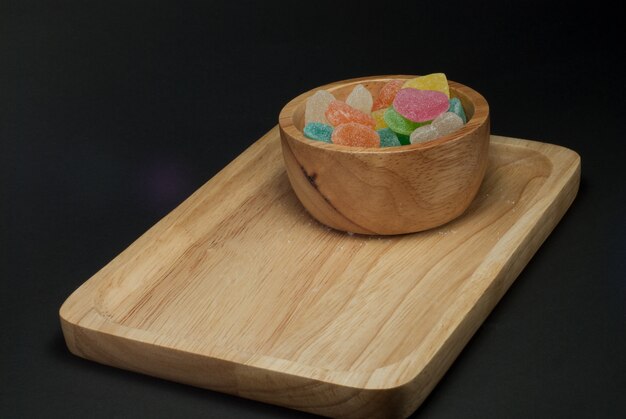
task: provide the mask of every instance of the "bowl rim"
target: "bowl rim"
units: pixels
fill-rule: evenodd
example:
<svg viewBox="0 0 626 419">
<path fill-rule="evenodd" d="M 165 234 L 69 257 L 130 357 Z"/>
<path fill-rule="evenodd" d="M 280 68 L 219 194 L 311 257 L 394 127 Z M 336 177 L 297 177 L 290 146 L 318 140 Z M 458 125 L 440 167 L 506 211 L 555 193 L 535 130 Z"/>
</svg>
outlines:
<svg viewBox="0 0 626 419">
<path fill-rule="evenodd" d="M 279 128 L 293 139 L 309 146 L 342 153 L 403 153 L 415 150 L 424 150 L 461 139 L 473 133 L 485 123 L 489 116 L 489 106 L 485 98 L 479 93 L 473 89 L 460 83 L 450 80 L 448 82 L 450 87 L 464 94 L 474 105 L 474 113 L 471 119 L 460 129 L 450 134 L 433 140 L 420 143 L 391 147 L 375 148 L 341 145 L 308 139 L 300 130 L 295 127 L 293 120 L 293 114 L 296 108 L 310 96 L 320 90 L 327 90 L 331 92 L 345 86 L 354 85 L 364 82 L 386 82 L 395 79 L 403 79 L 407 80 L 420 76 L 416 75 L 377 75 L 348 79 L 334 82 L 311 89 L 297 96 L 288 102 L 281 110 L 279 114 Z"/>
</svg>

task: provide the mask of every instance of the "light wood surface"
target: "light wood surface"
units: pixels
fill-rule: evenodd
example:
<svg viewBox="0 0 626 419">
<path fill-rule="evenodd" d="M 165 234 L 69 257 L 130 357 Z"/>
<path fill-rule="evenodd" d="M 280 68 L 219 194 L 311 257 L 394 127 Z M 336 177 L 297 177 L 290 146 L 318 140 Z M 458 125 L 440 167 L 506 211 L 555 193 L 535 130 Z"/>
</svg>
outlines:
<svg viewBox="0 0 626 419">
<path fill-rule="evenodd" d="M 76 355 L 108 365 L 322 415 L 347 418 L 404 417 L 416 410 L 570 205 L 578 189 L 581 163 L 576 152 L 553 145 L 492 136 L 488 172 L 477 196 L 465 215 L 448 224 L 422 233 L 394 236 L 349 235 L 326 227 L 310 217 L 292 191 L 283 166 L 278 128 L 274 128 L 68 297 L 60 311 L 61 324 L 68 347 Z"/>
<path fill-rule="evenodd" d="M 477 92 L 459 83 L 449 81 L 451 96 L 460 98 L 468 117 L 467 124 L 454 133 L 425 143 L 387 148 L 362 148 L 323 143 L 305 138 L 302 133 L 306 99 L 320 89 L 328 90 L 342 101 L 357 85 L 362 84 L 376 96 L 383 85 L 391 79 L 410 79 L 415 76 L 376 76 L 337 82 L 307 92 L 290 101 L 281 111 L 279 119 L 283 152 L 287 174 L 296 194 L 309 213 L 324 224 L 343 231 L 370 234 L 390 235 L 415 232 L 439 226 L 461 215 L 471 203 L 477 192 L 487 167 L 490 127 L 488 102 Z"/>
</svg>

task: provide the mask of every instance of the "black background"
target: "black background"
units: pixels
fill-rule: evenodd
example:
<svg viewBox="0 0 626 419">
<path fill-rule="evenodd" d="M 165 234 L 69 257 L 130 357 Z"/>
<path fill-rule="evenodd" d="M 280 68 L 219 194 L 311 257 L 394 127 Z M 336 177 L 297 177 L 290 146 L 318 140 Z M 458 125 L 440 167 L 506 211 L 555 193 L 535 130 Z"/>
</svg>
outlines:
<svg viewBox="0 0 626 419">
<path fill-rule="evenodd" d="M 491 104 L 492 133 L 559 144 L 577 151 L 582 157 L 582 183 L 575 203 L 416 414 L 420 418 L 561 418 L 580 417 L 617 418 L 626 416 L 626 304 L 624 195 L 625 115 L 622 27 L 617 10 L 595 1 L 585 8 L 546 2 L 332 2 L 170 1 L 0 1 L 0 154 L 1 274 L 0 417 L 197 417 L 228 418 L 307 417 L 301 413 L 102 366 L 70 355 L 63 343 L 57 310 L 71 292 L 274 125 L 280 108 L 295 95 L 331 81 L 374 74 L 425 74 L 438 71 L 481 92 Z"/>
</svg>

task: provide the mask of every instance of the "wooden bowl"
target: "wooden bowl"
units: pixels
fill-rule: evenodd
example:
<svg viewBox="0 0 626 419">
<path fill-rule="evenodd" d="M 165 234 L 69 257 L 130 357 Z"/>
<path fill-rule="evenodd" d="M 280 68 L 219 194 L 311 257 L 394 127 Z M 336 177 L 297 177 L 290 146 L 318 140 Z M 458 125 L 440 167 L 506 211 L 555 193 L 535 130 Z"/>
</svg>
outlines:
<svg viewBox="0 0 626 419">
<path fill-rule="evenodd" d="M 468 207 L 478 191 L 486 170 L 490 137 L 489 107 L 483 96 L 469 87 L 450 81 L 450 93 L 461 100 L 468 118 L 467 124 L 456 132 L 426 143 L 377 149 L 336 145 L 307 139 L 303 135 L 305 100 L 318 90 L 324 89 L 333 93 L 337 99 L 344 100 L 356 85 L 361 83 L 376 97 L 381 87 L 390 79 L 409 79 L 416 76 L 394 75 L 368 77 L 337 82 L 316 88 L 291 100 L 280 112 L 279 124 L 284 161 L 290 182 L 298 198 L 311 215 L 323 224 L 339 230 L 364 234 L 390 235 L 416 232 L 440 226 L 460 216 Z"/>
</svg>

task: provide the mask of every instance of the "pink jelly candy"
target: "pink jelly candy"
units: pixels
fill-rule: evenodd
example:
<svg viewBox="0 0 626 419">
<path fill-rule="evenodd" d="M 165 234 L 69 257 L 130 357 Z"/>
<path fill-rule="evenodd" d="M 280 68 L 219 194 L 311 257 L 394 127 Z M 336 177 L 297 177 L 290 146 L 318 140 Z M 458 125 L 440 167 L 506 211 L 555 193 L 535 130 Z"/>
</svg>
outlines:
<svg viewBox="0 0 626 419">
<path fill-rule="evenodd" d="M 420 90 L 412 88 L 405 88 L 398 91 L 393 102 L 393 108 L 402 116 L 414 122 L 424 122 L 433 120 L 442 113 L 447 111 L 449 107 L 449 101 L 447 96 L 443 93 L 439 91 L 424 90 Z"/>
</svg>

